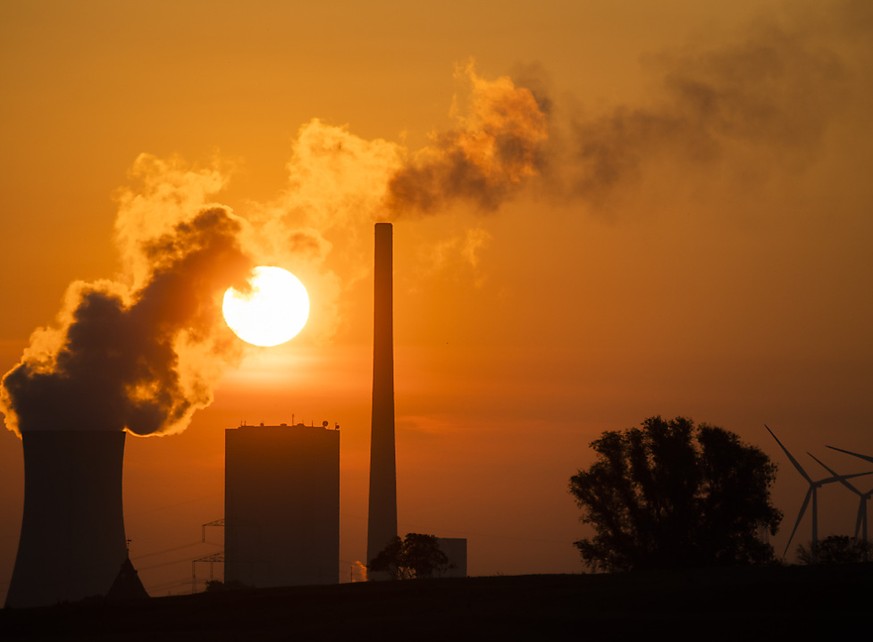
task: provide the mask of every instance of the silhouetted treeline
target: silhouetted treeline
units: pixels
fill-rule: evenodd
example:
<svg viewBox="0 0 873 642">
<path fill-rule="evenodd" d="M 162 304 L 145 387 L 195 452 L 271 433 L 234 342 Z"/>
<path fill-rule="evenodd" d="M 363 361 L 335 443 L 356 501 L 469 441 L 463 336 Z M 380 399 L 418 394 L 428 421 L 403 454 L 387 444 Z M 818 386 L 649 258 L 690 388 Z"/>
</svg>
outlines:
<svg viewBox="0 0 873 642">
<path fill-rule="evenodd" d="M 669 420 L 651 416 L 638 427 L 622 431 L 607 431 L 590 444 L 598 457 L 591 466 L 571 477 L 569 490 L 582 510 L 582 521 L 595 527 L 595 535 L 575 542 L 585 564 L 593 570 L 620 571 L 659 568 L 768 563 L 774 559 L 773 547 L 760 536 L 763 531 L 775 535 L 783 515 L 770 502 L 770 489 L 775 479 L 776 466 L 763 451 L 741 442 L 738 436 L 724 429 L 704 424 L 697 426 L 690 419 L 679 417 Z"/>
</svg>

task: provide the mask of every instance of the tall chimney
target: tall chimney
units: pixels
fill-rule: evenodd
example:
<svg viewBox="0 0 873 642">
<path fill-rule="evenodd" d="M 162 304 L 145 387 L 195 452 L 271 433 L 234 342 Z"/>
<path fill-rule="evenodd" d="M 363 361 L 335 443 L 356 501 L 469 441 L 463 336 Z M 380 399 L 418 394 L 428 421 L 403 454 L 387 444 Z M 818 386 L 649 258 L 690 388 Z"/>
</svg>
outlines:
<svg viewBox="0 0 873 642">
<path fill-rule="evenodd" d="M 368 521 L 367 562 L 373 560 L 397 534 L 394 393 L 393 362 L 393 284 L 392 223 L 375 223 L 374 309 L 374 351 Z"/>
<path fill-rule="evenodd" d="M 122 470 L 125 433 L 121 431 L 33 430 L 22 433 L 25 470 L 25 491 L 23 515 L 18 551 L 6 601 L 6 607 L 28 607 L 52 605 L 60 602 L 80 600 L 87 597 L 107 595 L 127 558 L 122 503 Z"/>
</svg>

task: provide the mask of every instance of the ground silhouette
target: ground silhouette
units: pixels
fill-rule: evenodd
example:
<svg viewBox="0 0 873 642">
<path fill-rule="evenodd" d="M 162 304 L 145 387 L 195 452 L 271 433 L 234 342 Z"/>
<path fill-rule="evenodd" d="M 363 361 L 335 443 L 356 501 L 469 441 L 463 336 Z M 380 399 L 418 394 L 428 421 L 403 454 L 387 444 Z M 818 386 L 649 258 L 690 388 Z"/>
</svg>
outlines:
<svg viewBox="0 0 873 642">
<path fill-rule="evenodd" d="M 98 601 L 36 609 L 0 611 L 0 640 L 176 641 L 209 640 L 213 642 L 295 640 L 383 639 L 400 640 L 571 640 L 648 639 L 667 634 L 673 639 L 741 640 L 777 640 L 800 634 L 805 639 L 830 639 L 869 626 L 869 597 L 873 592 L 873 564 L 852 565 L 743 567 L 702 570 L 636 572 L 632 573 L 454 578 L 218 592 L 115 603 Z"/>
</svg>

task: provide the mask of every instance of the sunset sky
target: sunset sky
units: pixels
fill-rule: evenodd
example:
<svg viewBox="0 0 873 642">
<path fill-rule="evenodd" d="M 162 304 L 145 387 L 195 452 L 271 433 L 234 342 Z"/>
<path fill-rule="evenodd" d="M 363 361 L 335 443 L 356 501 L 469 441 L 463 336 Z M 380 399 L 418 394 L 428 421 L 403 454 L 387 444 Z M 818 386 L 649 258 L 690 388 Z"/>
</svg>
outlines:
<svg viewBox="0 0 873 642">
<path fill-rule="evenodd" d="M 738 0 L 727 5 L 690 0 L 441 2 L 113 1 L 8 0 L 0 4 L 0 271 L 0 374 L 17 366 L 36 328 L 57 326 L 70 283 L 112 280 L 136 290 L 154 269 L 140 244 L 210 205 L 244 222 L 241 241 L 252 262 L 287 267 L 306 284 L 313 303 L 309 324 L 298 337 L 278 348 L 245 347 L 222 326 L 209 329 L 222 353 L 193 358 L 213 400 L 165 435 L 127 438 L 124 476 L 125 525 L 134 563 L 151 595 L 190 591 L 191 560 L 220 550 L 221 529 L 209 528 L 201 545 L 201 525 L 223 517 L 224 429 L 245 423 L 328 422 L 341 425 L 341 570 L 365 555 L 372 348 L 372 249 L 374 221 L 394 221 L 396 414 L 399 530 L 468 538 L 471 575 L 576 572 L 583 570 L 572 542 L 588 533 L 567 490 L 570 475 L 593 461 L 588 444 L 604 430 L 628 428 L 653 415 L 684 416 L 730 429 L 771 455 L 780 467 L 773 500 L 786 516 L 774 545 L 780 555 L 806 488 L 764 428 L 768 424 L 814 476 L 824 476 L 806 450 L 843 473 L 864 470 L 864 463 L 826 449 L 825 444 L 873 454 L 873 5 L 863 0 Z M 5 598 L 17 548 L 23 497 L 22 442 L 10 429 L 0 431 L 0 600 Z M 822 533 L 853 533 L 856 502 L 845 489 L 828 487 L 820 494 Z"/>
</svg>

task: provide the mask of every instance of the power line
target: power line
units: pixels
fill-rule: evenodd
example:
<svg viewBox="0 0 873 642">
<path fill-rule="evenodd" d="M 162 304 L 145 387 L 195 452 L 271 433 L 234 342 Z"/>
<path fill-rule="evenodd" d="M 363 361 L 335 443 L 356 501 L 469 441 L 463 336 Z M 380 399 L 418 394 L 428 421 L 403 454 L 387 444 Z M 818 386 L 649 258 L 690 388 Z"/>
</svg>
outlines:
<svg viewBox="0 0 873 642">
<path fill-rule="evenodd" d="M 136 561 L 147 558 L 192 547 L 201 545 L 204 543 L 214 546 L 220 546 L 220 544 L 209 542 L 198 541 L 187 544 L 145 554 L 139 555 L 131 559 L 131 561 Z"/>
<path fill-rule="evenodd" d="M 137 569 L 139 572 L 169 566 L 176 564 L 187 563 L 200 559 L 198 556 L 194 558 L 187 558 L 166 562 L 155 564 Z"/>
</svg>

